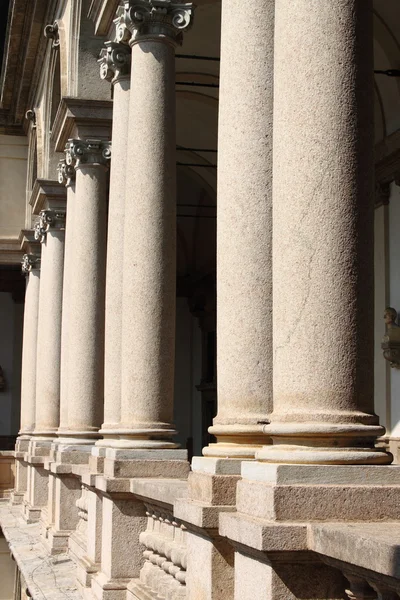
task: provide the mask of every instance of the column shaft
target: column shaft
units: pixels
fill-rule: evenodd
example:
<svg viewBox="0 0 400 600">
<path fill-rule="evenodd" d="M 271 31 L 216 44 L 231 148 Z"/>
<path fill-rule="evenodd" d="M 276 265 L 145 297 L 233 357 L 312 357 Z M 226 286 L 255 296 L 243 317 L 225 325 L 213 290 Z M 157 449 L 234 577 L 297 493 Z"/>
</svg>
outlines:
<svg viewBox="0 0 400 600">
<path fill-rule="evenodd" d="M 114 81 L 113 118 L 112 135 L 113 147 L 110 176 L 110 186 L 108 224 L 107 259 L 106 294 L 105 323 L 105 358 L 104 393 L 104 424 L 102 428 L 102 433 L 112 433 L 120 422 L 121 404 L 121 350 L 122 328 L 122 302 L 124 231 L 125 193 L 126 160 L 128 136 L 127 117 L 129 113 L 129 98 L 130 80 L 128 76 Z"/>
<path fill-rule="evenodd" d="M 27 281 L 25 299 L 23 334 L 22 368 L 21 379 L 21 422 L 20 435 L 29 435 L 34 430 L 36 414 L 36 375 L 38 320 L 40 280 L 40 266 L 34 256 L 35 263 L 27 274 Z"/>
<path fill-rule="evenodd" d="M 273 205 L 273 252 L 274 408 L 271 425 L 264 428 L 272 436 L 274 445 L 265 447 L 257 456 L 273 462 L 355 463 L 388 462 L 388 456 L 374 449 L 374 439 L 384 433 L 373 411 L 373 171 L 373 55 L 372 0 L 295 0 L 276 0 L 275 27 L 275 63 Z"/>
<path fill-rule="evenodd" d="M 130 102 L 130 140 L 126 172 L 126 195 L 124 249 L 122 363 L 121 436 L 138 437 L 138 441 L 126 440 L 126 445 L 144 445 L 148 447 L 163 447 L 176 446 L 167 440 L 174 432 L 172 425 L 174 381 L 176 268 L 176 175 L 175 152 L 176 141 L 175 122 L 175 59 L 173 46 L 168 43 L 145 40 L 133 45 Z"/>
<path fill-rule="evenodd" d="M 54 436 L 59 425 L 60 397 L 60 367 L 62 299 L 64 246 L 64 229 L 55 229 L 49 228 L 42 245 L 41 282 L 40 289 L 37 346 L 36 407 L 36 414 L 35 435 L 47 435 Z"/>
<path fill-rule="evenodd" d="M 251 9 L 239 0 L 223 2 L 222 23 L 219 119 L 218 152 L 217 309 L 217 354 L 218 414 L 210 431 L 217 436 L 218 443 L 205 448 L 203 453 L 208 456 L 254 457 L 255 450 L 267 441 L 263 428 L 272 409 L 272 152 L 274 0 L 255 0 Z M 239 53 L 231 51 L 237 44 L 239 33 L 242 49 Z"/>
<path fill-rule="evenodd" d="M 73 258 L 74 270 L 71 283 L 70 302 L 70 320 L 68 330 L 68 430 L 61 432 L 84 442 L 96 436 L 103 419 L 104 373 L 104 326 L 106 231 L 108 176 L 106 167 L 98 162 L 81 162 L 76 168 L 76 182 L 73 242 Z"/>
<path fill-rule="evenodd" d="M 65 429 L 68 425 L 68 383 L 69 379 L 68 364 L 68 356 L 69 348 L 68 337 L 69 325 L 71 318 L 70 310 L 71 306 L 70 298 L 72 282 L 75 268 L 73 257 L 73 247 L 75 204 L 75 187 L 73 183 L 67 189 L 67 206 L 66 221 L 65 244 L 63 289 L 62 310 L 61 356 L 60 398 L 60 430 Z"/>
</svg>

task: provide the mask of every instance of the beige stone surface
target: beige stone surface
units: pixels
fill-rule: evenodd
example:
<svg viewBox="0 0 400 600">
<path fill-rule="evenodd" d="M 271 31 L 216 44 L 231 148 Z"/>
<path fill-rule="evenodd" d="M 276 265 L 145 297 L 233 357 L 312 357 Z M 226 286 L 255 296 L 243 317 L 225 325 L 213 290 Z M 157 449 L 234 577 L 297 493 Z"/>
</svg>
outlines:
<svg viewBox="0 0 400 600">
<path fill-rule="evenodd" d="M 295 6 L 289 1 L 277 2 L 275 17 L 275 77 L 274 81 L 273 222 L 273 250 L 274 406 L 270 424 L 264 428 L 278 446 L 266 447 L 257 456 L 270 462 L 328 462 L 355 463 L 391 462 L 389 458 L 373 450 L 373 440 L 383 433 L 374 414 L 373 381 L 373 193 L 373 63 L 372 0 L 361 3 L 350 0 L 337 2 L 298 0 Z"/>
<path fill-rule="evenodd" d="M 34 269 L 28 274 L 26 290 L 24 314 L 23 347 L 21 381 L 21 435 L 32 432 L 35 426 L 36 404 L 36 378 L 38 321 L 40 278 L 40 270 Z"/>
<path fill-rule="evenodd" d="M 129 112 L 129 101 L 130 79 L 125 77 L 114 83 L 113 90 L 114 95 L 113 102 L 114 106 L 112 132 L 112 154 L 110 174 L 107 250 L 105 317 L 105 355 L 104 388 L 104 423 L 102 429 L 115 429 L 120 422 L 121 402 L 121 350 L 122 328 L 122 300 L 124 233 L 125 194 L 125 181 L 127 146 L 129 131 L 127 124 L 127 116 Z"/>
<path fill-rule="evenodd" d="M 192 500 L 218 506 L 235 505 L 236 501 L 236 486 L 240 476 L 233 475 L 227 476 L 213 475 L 196 472 L 189 473 L 188 484 L 188 493 L 189 501 Z"/>
<path fill-rule="evenodd" d="M 73 248 L 74 272 L 71 283 L 70 300 L 70 314 L 74 316 L 70 321 L 68 331 L 68 426 L 69 436 L 85 439 L 95 436 L 103 421 L 104 329 L 104 293 L 106 245 L 107 171 L 104 166 L 97 164 L 83 164 L 76 172 L 76 203 L 79 207 L 79 213 L 74 220 Z"/>
<path fill-rule="evenodd" d="M 130 485 L 130 490 L 133 494 L 145 498 L 149 498 L 165 504 L 173 505 L 177 499 L 185 498 L 187 495 L 187 489 L 188 485 L 186 480 L 172 479 L 144 479 L 136 478 L 131 480 Z"/>
<path fill-rule="evenodd" d="M 64 231 L 50 229 L 47 233 L 45 241 L 42 245 L 41 273 L 38 324 L 37 351 L 36 402 L 35 435 L 49 435 L 54 437 L 59 425 L 60 413 L 60 371 L 61 349 L 61 325 L 64 249 Z"/>
<path fill-rule="evenodd" d="M 141 440 L 144 447 L 176 447 L 169 438 L 175 433 L 172 425 L 173 411 L 175 339 L 176 262 L 176 178 L 175 67 L 174 49 L 172 45 L 150 40 L 139 41 L 132 49 L 129 139 L 127 160 L 123 279 L 123 307 L 121 415 L 121 437 L 126 438 L 125 445 L 135 447 L 135 439 Z"/>
<path fill-rule="evenodd" d="M 263 518 L 270 521 L 322 521 L 326 520 L 339 521 L 392 521 L 400 518 L 400 506 L 398 499 L 400 489 L 398 485 L 373 486 L 353 485 L 324 485 L 323 483 L 310 485 L 269 485 L 261 482 L 241 480 L 237 485 L 237 499 L 236 506 L 238 511 L 256 517 Z"/>
<path fill-rule="evenodd" d="M 283 552 L 306 551 L 308 548 L 308 531 L 306 524 L 296 524 L 286 523 L 282 524 L 274 523 L 269 523 L 262 519 L 251 517 L 238 513 L 221 513 L 219 521 L 219 533 L 230 540 L 253 549 L 265 552 Z"/>
<path fill-rule="evenodd" d="M 396 522 L 383 524 L 383 523 L 373 522 L 369 523 L 341 524 L 328 523 L 324 524 L 313 524 L 309 526 L 309 548 L 323 555 L 379 573 L 400 579 L 399 541 L 400 531 L 400 525 Z"/>
<path fill-rule="evenodd" d="M 222 5 L 220 90 L 218 147 L 217 316 L 218 413 L 211 430 L 219 442 L 227 442 L 220 447 L 212 445 L 203 451 L 205 455 L 252 458 L 257 447 L 268 441 L 262 429 L 272 409 L 272 126 L 273 88 L 274 0 L 256 0 L 250 8 L 239 0 L 232 0 Z M 232 48 L 237 44 L 238 31 L 244 51 L 232 52 Z"/>
<path fill-rule="evenodd" d="M 62 309 L 61 355 L 60 370 L 60 430 L 65 429 L 68 425 L 68 383 L 69 379 L 68 372 L 68 354 L 69 350 L 68 339 L 68 334 L 70 319 L 70 297 L 72 282 L 74 275 L 74 269 L 73 252 L 74 244 L 73 240 L 74 230 L 75 206 L 75 184 L 71 182 L 67 189 L 66 219 L 64 266 L 63 286 Z"/>
<path fill-rule="evenodd" d="M 234 581 L 234 550 L 227 540 L 217 536 L 213 537 L 206 535 L 197 535 L 188 530 L 187 541 L 187 576 L 186 580 L 188 600 L 225 600 L 233 597 Z"/>
</svg>

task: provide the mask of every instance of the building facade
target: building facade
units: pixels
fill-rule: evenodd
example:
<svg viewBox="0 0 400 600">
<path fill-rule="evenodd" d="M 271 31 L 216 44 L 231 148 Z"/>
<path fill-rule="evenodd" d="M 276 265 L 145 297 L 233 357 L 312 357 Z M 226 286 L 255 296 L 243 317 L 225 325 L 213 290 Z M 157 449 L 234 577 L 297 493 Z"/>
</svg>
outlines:
<svg viewBox="0 0 400 600">
<path fill-rule="evenodd" d="M 0 317 L 4 332 L 1 340 L 0 475 L 0 563 L 1 599 L 112 600 L 394 600 L 400 596 L 400 332 L 396 309 L 400 309 L 400 13 L 397 0 L 198 0 L 195 4 L 164 0 L 11 0 L 2 7 L 5 23 L 0 109 Z"/>
</svg>

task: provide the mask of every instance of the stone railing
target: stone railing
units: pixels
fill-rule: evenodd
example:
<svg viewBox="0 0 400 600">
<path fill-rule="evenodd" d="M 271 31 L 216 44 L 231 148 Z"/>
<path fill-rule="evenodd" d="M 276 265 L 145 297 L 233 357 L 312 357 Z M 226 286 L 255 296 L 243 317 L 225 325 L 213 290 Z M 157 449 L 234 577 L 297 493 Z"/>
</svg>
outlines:
<svg viewBox="0 0 400 600">
<path fill-rule="evenodd" d="M 143 481 L 135 483 L 146 507 L 147 523 L 146 530 L 139 535 L 139 541 L 144 547 L 143 557 L 144 563 L 138 578 L 131 581 L 128 587 L 128 597 L 143 597 L 156 600 L 182 600 L 187 597 L 186 584 L 187 554 L 187 534 L 186 527 L 173 516 L 173 501 L 176 496 L 183 495 L 186 491 L 184 481 L 177 484 L 158 481 L 160 489 L 156 495 L 152 494 L 152 484 Z M 164 487 L 166 492 L 163 497 Z"/>
</svg>

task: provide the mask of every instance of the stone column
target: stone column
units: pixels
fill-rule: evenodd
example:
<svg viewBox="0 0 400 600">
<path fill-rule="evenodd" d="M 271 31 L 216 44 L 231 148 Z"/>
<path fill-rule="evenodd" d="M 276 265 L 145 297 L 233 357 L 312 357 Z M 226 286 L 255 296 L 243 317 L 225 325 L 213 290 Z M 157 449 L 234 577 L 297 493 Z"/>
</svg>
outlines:
<svg viewBox="0 0 400 600">
<path fill-rule="evenodd" d="M 73 244 L 72 256 L 73 272 L 70 283 L 68 341 L 68 427 L 59 433 L 75 444 L 91 444 L 98 435 L 103 413 L 104 341 L 104 293 L 106 246 L 106 232 L 108 177 L 108 164 L 111 152 L 109 142 L 91 139 L 84 140 L 70 139 L 66 147 L 66 163 L 76 169 Z"/>
<path fill-rule="evenodd" d="M 217 444 L 212 444 L 202 451 L 205 456 L 240 458 L 254 458 L 255 451 L 269 440 L 262 431 L 272 409 L 272 120 L 273 108 L 274 0 L 256 0 L 251 7 L 239 0 L 222 3 L 220 92 L 218 146 L 218 201 L 217 262 L 217 365 L 218 413 L 210 430 L 217 438 Z M 243 51 L 233 51 L 239 38 Z"/>
<path fill-rule="evenodd" d="M 273 251 L 274 409 L 270 425 L 265 426 L 265 432 L 273 438 L 273 446 L 265 446 L 257 457 L 270 462 L 340 464 L 390 463 L 390 456 L 374 448 L 374 440 L 385 433 L 373 411 L 373 296 L 373 211 L 374 207 L 373 188 L 373 55 L 372 0 L 297 0 L 295 5 L 289 0 L 276 0 L 275 27 L 275 62 L 273 204 Z"/>
<path fill-rule="evenodd" d="M 106 42 L 100 61 L 100 77 L 111 82 L 113 86 L 113 111 L 112 138 L 113 148 L 110 172 L 110 185 L 108 219 L 107 261 L 106 272 L 105 342 L 104 387 L 104 422 L 101 432 L 106 439 L 98 441 L 98 445 L 107 445 L 107 437 L 114 436 L 120 420 L 121 406 L 121 365 L 123 254 L 125 199 L 125 178 L 128 137 L 129 131 L 128 126 L 130 78 L 130 49 L 127 44 L 111 42 Z"/>
<path fill-rule="evenodd" d="M 129 448 L 176 448 L 171 439 L 175 432 L 172 424 L 175 338 L 176 260 L 176 183 L 175 62 L 175 47 L 180 41 L 183 31 L 191 25 L 192 5 L 171 3 L 164 8 L 151 0 L 125 2 L 125 22 L 131 34 L 132 59 L 129 125 L 129 141 L 126 168 L 126 191 L 124 251 L 122 354 L 121 424 L 119 445 Z"/>
<path fill-rule="evenodd" d="M 38 320 L 40 280 L 40 248 L 38 248 L 38 252 L 34 254 L 25 254 L 22 263 L 22 269 L 27 278 L 25 300 L 24 315 L 23 338 L 22 368 L 21 377 L 21 425 L 19 434 L 19 438 L 28 437 L 32 434 L 35 426 L 36 402 L 36 376 Z"/>
<path fill-rule="evenodd" d="M 37 345 L 36 405 L 36 420 L 34 433 L 35 437 L 54 438 L 59 425 L 60 403 L 60 367 L 62 298 L 65 226 L 65 201 L 59 201 L 60 207 L 51 207 L 40 211 L 39 220 L 35 227 L 35 237 L 42 243 L 41 277 L 39 305 Z"/>
<path fill-rule="evenodd" d="M 40 282 L 40 244 L 35 250 L 37 251 L 24 254 L 22 262 L 22 270 L 27 276 L 24 315 L 21 385 L 21 422 L 19 434 L 16 444 L 15 453 L 16 463 L 15 488 L 12 493 L 10 501 L 14 504 L 21 504 L 27 491 L 28 477 L 28 467 L 25 454 L 28 450 L 31 436 L 35 426 L 36 396 L 36 360 L 39 298 Z"/>
<path fill-rule="evenodd" d="M 75 267 L 73 259 L 73 250 L 74 244 L 73 240 L 74 230 L 75 200 L 75 170 L 71 165 L 67 165 L 65 159 L 59 161 L 58 170 L 58 177 L 59 183 L 67 186 L 67 205 L 66 220 L 65 243 L 63 288 L 62 309 L 61 355 L 60 386 L 60 429 L 61 431 L 68 426 L 68 332 L 71 315 L 70 312 L 70 297 L 72 281 Z"/>
</svg>

